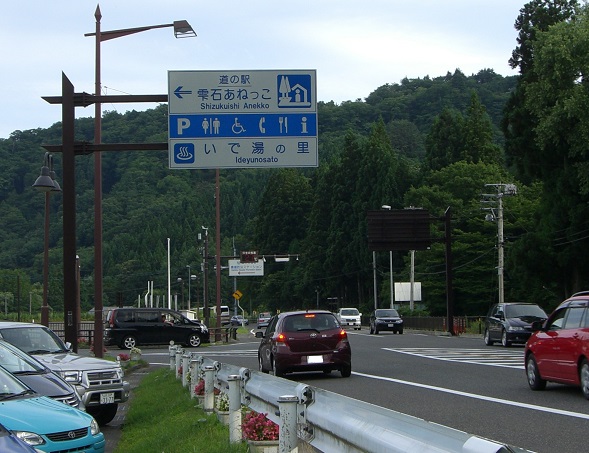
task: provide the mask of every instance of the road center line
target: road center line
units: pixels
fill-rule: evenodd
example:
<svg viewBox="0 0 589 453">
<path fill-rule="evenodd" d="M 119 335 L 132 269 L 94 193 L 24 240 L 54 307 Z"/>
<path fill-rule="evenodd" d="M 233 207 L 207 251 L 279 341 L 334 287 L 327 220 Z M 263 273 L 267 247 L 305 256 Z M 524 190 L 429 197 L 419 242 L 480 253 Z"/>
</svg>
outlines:
<svg viewBox="0 0 589 453">
<path fill-rule="evenodd" d="M 580 413 L 553 408 L 544 407 L 525 403 L 517 402 L 460 391 L 434 386 L 380 376 L 366 374 L 352 371 L 352 374 L 372 379 L 391 382 L 446 393 L 500 404 L 544 412 L 589 420 L 589 414 Z"/>
</svg>

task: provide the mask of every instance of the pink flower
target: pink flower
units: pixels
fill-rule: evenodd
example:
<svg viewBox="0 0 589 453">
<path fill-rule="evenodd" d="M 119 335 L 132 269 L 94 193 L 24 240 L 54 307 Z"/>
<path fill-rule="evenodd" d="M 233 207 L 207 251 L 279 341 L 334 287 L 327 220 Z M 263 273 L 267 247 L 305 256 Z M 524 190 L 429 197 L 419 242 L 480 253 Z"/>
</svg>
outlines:
<svg viewBox="0 0 589 453">
<path fill-rule="evenodd" d="M 203 379 L 202 379 L 196 384 L 194 392 L 195 394 L 200 396 L 204 395 L 205 389 L 205 384 Z M 220 390 L 219 389 L 215 387 L 214 390 L 214 395 L 218 395 L 220 394 Z"/>
<path fill-rule="evenodd" d="M 242 429 L 243 437 L 246 439 L 258 441 L 273 440 L 278 440 L 279 436 L 279 425 L 267 418 L 267 413 L 258 413 L 253 411 L 246 414 L 242 423 Z"/>
</svg>

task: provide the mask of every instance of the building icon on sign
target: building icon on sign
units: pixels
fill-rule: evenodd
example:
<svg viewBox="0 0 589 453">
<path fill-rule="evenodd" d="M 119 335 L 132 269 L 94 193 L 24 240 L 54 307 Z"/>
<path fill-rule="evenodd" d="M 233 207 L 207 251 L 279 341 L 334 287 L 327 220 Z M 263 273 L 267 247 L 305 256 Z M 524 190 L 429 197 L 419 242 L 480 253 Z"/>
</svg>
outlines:
<svg viewBox="0 0 589 453">
<path fill-rule="evenodd" d="M 293 108 L 310 107 L 311 105 L 310 93 L 311 81 L 309 75 L 278 75 L 278 90 L 279 94 L 278 99 L 278 107 L 285 108 Z"/>
</svg>

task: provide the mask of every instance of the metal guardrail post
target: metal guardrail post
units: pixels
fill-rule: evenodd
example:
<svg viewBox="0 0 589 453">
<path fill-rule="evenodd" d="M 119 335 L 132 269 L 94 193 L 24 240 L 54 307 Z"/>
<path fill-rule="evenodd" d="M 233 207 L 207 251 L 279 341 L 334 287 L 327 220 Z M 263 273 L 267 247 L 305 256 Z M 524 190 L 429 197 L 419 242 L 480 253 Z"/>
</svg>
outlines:
<svg viewBox="0 0 589 453">
<path fill-rule="evenodd" d="M 175 353 L 175 376 L 177 380 L 179 377 L 179 369 L 181 365 L 181 361 L 183 352 L 183 350 L 181 347 L 177 347 Z"/>
<path fill-rule="evenodd" d="M 189 372 L 189 367 L 190 353 L 186 352 L 182 355 L 182 386 L 185 387 L 188 385 L 189 379 L 188 380 Z"/>
<path fill-rule="evenodd" d="M 213 412 L 214 408 L 214 376 L 215 368 L 212 366 L 204 366 L 204 376 L 205 390 L 204 395 L 203 410 L 206 412 Z"/>
<path fill-rule="evenodd" d="M 227 379 L 229 388 L 228 394 L 229 398 L 229 433 L 230 443 L 237 443 L 241 442 L 242 438 L 241 421 L 242 423 L 241 404 L 241 393 L 240 389 L 241 379 L 241 375 L 229 375 Z"/>
<path fill-rule="evenodd" d="M 297 413 L 298 397 L 293 395 L 283 395 L 278 398 L 280 418 L 279 433 L 279 453 L 289 453 L 298 446 L 297 428 Z"/>
<path fill-rule="evenodd" d="M 169 345 L 169 360 L 170 370 L 173 370 L 175 365 L 175 355 L 177 346 L 175 345 Z"/>
</svg>

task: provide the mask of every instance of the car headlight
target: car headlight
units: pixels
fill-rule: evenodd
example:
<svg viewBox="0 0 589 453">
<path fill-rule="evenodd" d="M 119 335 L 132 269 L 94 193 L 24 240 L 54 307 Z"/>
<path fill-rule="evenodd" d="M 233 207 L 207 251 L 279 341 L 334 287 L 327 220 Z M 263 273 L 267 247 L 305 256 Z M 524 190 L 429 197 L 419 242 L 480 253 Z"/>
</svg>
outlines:
<svg viewBox="0 0 589 453">
<path fill-rule="evenodd" d="M 208 328 L 203 324 L 202 326 L 201 324 L 201 330 L 203 333 L 207 333 L 208 332 Z"/>
<path fill-rule="evenodd" d="M 32 446 L 36 446 L 45 444 L 44 440 L 41 436 L 37 434 L 32 432 L 22 431 L 12 431 L 16 436 L 28 444 Z"/>
<path fill-rule="evenodd" d="M 81 371 L 62 371 L 59 373 L 63 379 L 67 382 L 71 384 L 77 384 L 81 383 L 81 378 L 82 374 Z"/>
<path fill-rule="evenodd" d="M 91 434 L 94 435 L 96 435 L 100 433 L 100 429 L 98 424 L 94 418 L 93 418 L 90 425 Z"/>
</svg>

